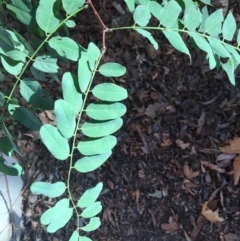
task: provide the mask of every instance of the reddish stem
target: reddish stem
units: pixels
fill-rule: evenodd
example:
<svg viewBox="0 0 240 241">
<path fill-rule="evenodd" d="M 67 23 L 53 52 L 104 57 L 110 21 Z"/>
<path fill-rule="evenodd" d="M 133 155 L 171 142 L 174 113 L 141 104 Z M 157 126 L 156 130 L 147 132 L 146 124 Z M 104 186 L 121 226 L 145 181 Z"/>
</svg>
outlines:
<svg viewBox="0 0 240 241">
<path fill-rule="evenodd" d="M 108 28 L 104 23 L 99 15 L 92 2 L 92 0 L 87 0 L 86 3 L 89 4 L 97 18 L 103 28 L 102 33 L 102 48 L 105 52 L 106 47 L 105 40 L 106 30 L 107 32 Z"/>
</svg>

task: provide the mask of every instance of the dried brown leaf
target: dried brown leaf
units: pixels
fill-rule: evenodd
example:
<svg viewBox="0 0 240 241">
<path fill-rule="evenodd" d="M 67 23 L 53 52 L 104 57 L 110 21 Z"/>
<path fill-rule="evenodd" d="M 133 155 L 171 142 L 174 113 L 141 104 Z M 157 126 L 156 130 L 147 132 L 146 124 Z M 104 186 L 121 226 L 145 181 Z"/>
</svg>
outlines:
<svg viewBox="0 0 240 241">
<path fill-rule="evenodd" d="M 190 180 L 198 176 L 199 175 L 199 171 L 194 171 L 190 170 L 188 163 L 189 162 L 185 162 L 184 166 L 183 167 L 183 171 L 186 177 Z"/>
<path fill-rule="evenodd" d="M 169 223 L 161 224 L 161 228 L 167 231 L 168 234 L 170 232 L 173 233 L 179 230 L 179 228 L 177 220 L 171 216 L 169 219 Z"/>
<path fill-rule="evenodd" d="M 234 160 L 233 165 L 233 169 L 234 181 L 234 185 L 237 185 L 239 181 L 240 175 L 240 155 L 238 155 Z"/>
<path fill-rule="evenodd" d="M 164 112 L 164 111 L 168 105 L 167 103 L 157 103 L 153 104 L 148 105 L 148 107 L 146 109 L 145 114 L 150 117 L 153 118 L 157 117 L 159 115 L 163 112 Z"/>
<path fill-rule="evenodd" d="M 190 144 L 191 143 L 184 143 L 182 140 L 178 139 L 176 141 L 176 145 L 182 149 L 186 149 Z"/>
<path fill-rule="evenodd" d="M 225 234 L 224 237 L 226 241 L 240 241 L 240 236 L 236 235 L 238 234 L 228 233 L 230 234 Z"/>
<path fill-rule="evenodd" d="M 235 139 L 229 140 L 225 143 L 226 145 L 222 147 L 219 147 L 219 150 L 225 153 L 236 154 L 240 154 L 240 138 L 238 137 L 233 138 Z"/>
<path fill-rule="evenodd" d="M 205 167 L 207 167 L 218 172 L 219 173 L 225 173 L 226 171 L 224 169 L 220 168 L 216 165 L 209 163 L 206 161 L 201 161 L 201 164 Z"/>
<path fill-rule="evenodd" d="M 205 203 L 203 204 L 201 213 L 206 219 L 212 223 L 215 223 L 224 221 L 224 219 L 220 217 L 219 216 L 219 211 L 218 209 L 214 211 L 209 208 L 208 209 L 208 205 L 209 201 L 205 201 L 207 202 L 203 202 Z"/>
</svg>

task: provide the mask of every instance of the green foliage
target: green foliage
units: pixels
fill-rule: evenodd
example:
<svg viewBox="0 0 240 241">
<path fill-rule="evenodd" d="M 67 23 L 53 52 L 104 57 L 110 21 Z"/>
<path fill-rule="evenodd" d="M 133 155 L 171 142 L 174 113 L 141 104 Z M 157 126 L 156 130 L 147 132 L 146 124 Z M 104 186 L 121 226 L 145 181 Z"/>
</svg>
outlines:
<svg viewBox="0 0 240 241">
<path fill-rule="evenodd" d="M 57 160 L 66 161 L 69 165 L 67 180 L 52 183 L 46 182 L 37 182 L 32 184 L 31 191 L 37 195 L 43 195 L 52 198 L 58 198 L 55 205 L 44 212 L 41 218 L 41 223 L 47 226 L 47 231 L 52 233 L 65 226 L 74 214 L 77 220 L 81 217 L 88 219 L 88 224 L 84 226 L 77 226 L 75 231 L 71 234 L 70 241 L 92 241 L 82 234 L 83 231 L 88 232 L 95 230 L 100 226 L 100 218 L 95 216 L 102 211 L 102 204 L 97 200 L 104 185 L 100 182 L 94 187 L 87 189 L 75 202 L 71 192 L 71 175 L 75 172 L 86 173 L 96 170 L 111 156 L 113 147 L 117 144 L 117 138 L 111 135 L 120 129 L 123 123 L 122 117 L 126 112 L 126 106 L 118 102 L 127 98 L 127 91 L 122 87 L 109 81 L 109 77 L 122 77 L 126 72 L 126 67 L 116 62 L 101 63 L 102 57 L 105 52 L 105 38 L 103 38 L 102 51 L 93 41 L 85 48 L 69 37 L 69 28 L 75 27 L 74 17 L 87 7 L 93 7 L 91 0 L 75 0 L 40 0 L 39 3 L 29 0 L 9 0 L 6 4 L 6 8 L 1 8 L 0 15 L 0 57 L 3 68 L 0 70 L 16 77 L 16 82 L 9 94 L 4 91 L 0 92 L 0 105 L 3 109 L 0 119 L 4 136 L 0 138 L 0 151 L 9 156 L 15 152 L 22 155 L 5 123 L 8 109 L 9 116 L 31 130 L 39 131 L 42 141 L 50 152 Z M 228 76 L 231 83 L 235 84 L 234 71 L 240 62 L 239 48 L 240 42 L 240 32 L 237 28 L 236 20 L 230 11 L 224 20 L 223 11 L 219 9 L 209 14 L 209 6 L 204 6 L 201 10 L 193 0 L 165 0 L 161 1 L 139 0 L 124 0 L 133 16 L 134 25 L 109 29 L 100 21 L 104 30 L 103 36 L 109 32 L 126 29 L 136 31 L 144 37 L 158 50 L 159 43 L 155 40 L 151 30 L 161 31 L 172 46 L 179 51 L 188 55 L 191 62 L 191 57 L 188 46 L 190 42 L 194 42 L 198 49 L 204 51 L 211 70 L 219 64 Z M 28 41 L 17 32 L 4 26 L 3 11 L 8 11 L 13 18 L 25 25 L 30 35 L 35 37 Z M 47 81 L 47 76 L 51 76 L 62 88 L 62 99 L 53 100 L 52 94 L 43 89 L 39 81 Z M 48 124 L 42 124 L 37 117 L 37 112 L 43 110 L 52 110 L 56 119 L 56 125 Z M 23 171 L 20 165 L 6 166 L 4 158 L 0 157 L 0 170 L 8 175 L 21 175 Z M 64 72 L 60 80 L 59 70 L 62 63 L 76 64 L 78 70 L 70 72 Z M 15 98 L 18 85 L 22 97 L 32 108 L 26 108 Z M 104 75 L 105 82 L 94 85 L 94 78 L 96 74 Z M 152 18 L 156 18 L 157 26 L 148 26 Z M 34 78 L 29 78 L 26 72 L 29 68 Z M 211 5 L 209 0 L 201 0 L 204 4 Z M 87 114 L 87 119 L 82 119 L 83 113 Z M 0 82 L 4 74 L 0 71 Z M 98 19 L 102 18 L 96 12 Z"/>
</svg>

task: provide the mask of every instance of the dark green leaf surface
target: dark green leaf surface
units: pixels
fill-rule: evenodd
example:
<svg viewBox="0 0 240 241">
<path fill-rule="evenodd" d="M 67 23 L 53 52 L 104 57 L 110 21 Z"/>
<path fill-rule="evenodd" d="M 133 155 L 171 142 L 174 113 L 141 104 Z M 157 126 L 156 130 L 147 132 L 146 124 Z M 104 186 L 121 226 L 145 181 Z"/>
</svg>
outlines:
<svg viewBox="0 0 240 241">
<path fill-rule="evenodd" d="M 4 158 L 0 156 L 0 172 L 1 172 L 7 175 L 12 176 L 19 176 L 23 174 L 23 171 L 22 167 L 18 164 L 14 164 L 11 166 L 9 166 L 5 164 L 5 160 Z"/>
<path fill-rule="evenodd" d="M 31 103 L 34 107 L 39 108 L 45 110 L 53 110 L 54 108 L 54 101 L 49 95 L 46 90 L 42 89 L 41 85 L 36 81 L 29 79 L 23 79 L 20 84 L 20 92 L 23 97 L 27 102 Z"/>
<path fill-rule="evenodd" d="M 7 156 L 12 156 L 13 152 L 13 148 L 11 143 L 8 139 L 7 137 L 0 137 L 0 152 L 4 153 Z"/>
</svg>

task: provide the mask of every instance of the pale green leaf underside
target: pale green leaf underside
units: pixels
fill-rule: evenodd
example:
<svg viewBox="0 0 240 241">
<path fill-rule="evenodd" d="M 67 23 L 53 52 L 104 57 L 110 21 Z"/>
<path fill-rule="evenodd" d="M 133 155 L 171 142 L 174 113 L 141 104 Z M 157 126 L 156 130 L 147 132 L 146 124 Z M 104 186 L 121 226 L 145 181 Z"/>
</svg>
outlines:
<svg viewBox="0 0 240 241">
<path fill-rule="evenodd" d="M 78 114 L 82 107 L 82 94 L 78 93 L 78 92 L 75 87 L 74 81 L 74 77 L 73 76 L 70 72 L 65 72 L 62 78 L 62 88 L 64 100 L 69 103 L 73 110 L 74 110 L 75 114 Z"/>
<path fill-rule="evenodd" d="M 53 11 L 53 6 L 56 1 L 57 0 L 40 0 L 39 5 L 36 12 L 36 20 L 40 28 L 46 32 L 47 33 L 51 33 L 55 32 L 60 23 L 60 20 L 55 17 Z"/>
<path fill-rule="evenodd" d="M 103 186 L 103 183 L 101 182 L 96 185 L 96 186 L 85 191 L 79 200 L 77 204 L 78 207 L 83 208 L 84 208 L 95 202 L 99 195 L 102 190 Z"/>
<path fill-rule="evenodd" d="M 149 8 L 146 7 L 142 5 L 138 5 L 134 11 L 133 16 L 133 18 L 136 24 L 138 24 L 140 26 L 146 26 L 148 23 L 151 17 L 151 14 Z"/>
<path fill-rule="evenodd" d="M 92 218 L 91 218 L 89 223 L 85 226 L 80 228 L 82 230 L 88 232 L 95 230 L 101 225 L 101 222 L 99 217 L 94 217 Z"/>
<path fill-rule="evenodd" d="M 71 236 L 69 240 L 70 241 L 91 241 L 93 240 L 85 236 L 79 236 L 78 232 L 76 229 Z"/>
<path fill-rule="evenodd" d="M 136 29 L 136 31 L 148 39 L 153 45 L 156 50 L 158 49 L 158 44 L 152 36 L 151 33 L 143 29 Z"/>
<path fill-rule="evenodd" d="M 133 0 L 124 0 L 126 3 L 130 11 L 133 12 L 135 7 L 135 1 Z"/>
<path fill-rule="evenodd" d="M 223 24 L 222 29 L 223 38 L 226 40 L 231 41 L 233 38 L 234 34 L 236 31 L 237 27 L 235 19 L 232 13 L 233 12 L 229 12 Z"/>
<path fill-rule="evenodd" d="M 101 201 L 100 203 L 99 201 L 91 204 L 86 208 L 84 210 L 81 214 L 82 217 L 86 218 L 90 218 L 96 216 L 102 209 Z"/>
<path fill-rule="evenodd" d="M 52 198 L 58 197 L 62 195 L 65 191 L 66 187 L 65 183 L 61 182 L 52 183 L 40 182 L 36 182 L 32 184 L 30 188 L 31 192 L 38 195 L 44 195 L 49 197 Z"/>
<path fill-rule="evenodd" d="M 110 136 L 112 135 L 97 139 L 90 138 L 86 138 L 82 140 L 78 143 L 78 149 L 82 155 L 94 155 L 104 153 L 110 150 L 117 144 L 117 140 L 115 136 Z"/>
<path fill-rule="evenodd" d="M 209 34 L 211 36 L 218 36 L 221 32 L 223 17 L 223 11 L 224 10 L 220 9 L 211 14 L 206 20 L 205 25 L 205 32 Z"/>
<path fill-rule="evenodd" d="M 109 63 L 106 63 L 100 66 L 99 70 L 100 74 L 101 74 L 107 77 L 118 77 L 124 75 L 126 72 L 126 68 L 122 65 L 117 63 L 111 62 L 107 62 Z"/>
<path fill-rule="evenodd" d="M 98 60 L 101 55 L 101 51 L 100 50 L 94 43 L 90 42 L 88 46 L 87 52 L 88 58 L 89 66 L 92 71 L 94 70 L 96 61 Z"/>
<path fill-rule="evenodd" d="M 82 173 L 85 173 L 93 171 L 98 168 L 111 156 L 112 152 L 113 151 L 107 151 L 106 153 L 98 154 L 100 155 L 88 156 L 84 157 L 80 159 L 75 163 L 74 168 L 78 171 Z"/>
<path fill-rule="evenodd" d="M 69 208 L 69 199 L 64 198 L 56 203 L 54 207 L 51 208 L 44 212 L 40 219 L 42 224 L 47 225 L 48 225 L 47 230 L 49 233 L 53 233 L 57 231 L 59 229 L 65 226 L 72 216 L 73 212 L 73 208 Z"/>
<path fill-rule="evenodd" d="M 86 109 L 86 112 L 88 116 L 95 120 L 108 120 L 118 118 L 122 116 L 126 113 L 126 106 L 121 103 L 108 103 L 96 102 L 88 105 Z"/>
<path fill-rule="evenodd" d="M 77 61 L 79 57 L 80 50 L 78 45 L 75 41 L 68 37 L 66 37 L 54 36 L 56 37 L 52 37 L 49 41 L 49 46 L 57 51 L 59 55 L 73 61 Z"/>
<path fill-rule="evenodd" d="M 122 119 L 120 118 L 118 118 L 113 120 L 102 122 L 86 122 L 82 125 L 81 129 L 84 135 L 88 136 L 89 137 L 95 137 L 93 138 L 107 136 L 119 130 L 123 123 Z"/>
<path fill-rule="evenodd" d="M 64 9 L 69 15 L 75 12 L 84 5 L 85 1 L 86 0 L 62 0 L 63 7 Z"/>
<path fill-rule="evenodd" d="M 57 59 L 55 58 L 51 58 L 50 56 L 42 55 L 44 56 L 40 56 L 36 57 L 36 58 L 33 64 L 34 68 L 35 68 L 41 71 L 48 73 L 56 73 L 58 72 Z"/>
<path fill-rule="evenodd" d="M 56 127 L 53 126 L 49 124 L 46 124 L 42 126 L 40 130 L 40 135 L 42 139 L 43 142 L 48 149 L 54 157 L 60 160 L 64 160 L 68 158 L 70 151 L 70 149 L 67 138 L 64 138 L 59 132 Z"/>
<path fill-rule="evenodd" d="M 202 15 L 199 9 L 194 6 L 191 7 L 186 9 L 184 16 L 183 24 L 184 24 L 187 29 L 191 31 L 195 31 L 195 30 L 200 24 L 202 20 Z"/>
<path fill-rule="evenodd" d="M 54 113 L 56 118 L 57 126 L 61 133 L 65 138 L 69 138 L 72 137 L 73 134 L 76 126 L 76 120 L 75 122 L 76 115 L 68 102 L 67 102 L 64 100 L 60 99 L 55 102 Z"/>
<path fill-rule="evenodd" d="M 126 99 L 128 95 L 126 89 L 124 89 L 124 88 L 112 83 L 103 83 L 95 86 L 92 91 L 93 95 L 97 98 L 104 101 L 120 101 Z"/>
</svg>

